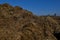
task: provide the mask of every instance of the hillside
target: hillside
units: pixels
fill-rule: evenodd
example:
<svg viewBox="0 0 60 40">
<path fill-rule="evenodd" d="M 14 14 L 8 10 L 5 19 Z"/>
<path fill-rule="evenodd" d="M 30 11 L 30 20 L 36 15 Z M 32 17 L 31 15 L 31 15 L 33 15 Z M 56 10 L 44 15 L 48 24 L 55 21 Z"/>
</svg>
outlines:
<svg viewBox="0 0 60 40">
<path fill-rule="evenodd" d="M 53 17 L 49 16 L 37 16 L 33 14 L 33 13 L 18 6 L 16 6 L 14 7 L 8 4 L 0 4 L 0 40 L 58 40 L 54 35 L 54 33 L 59 33 L 60 31 L 60 16 L 51 16 Z"/>
</svg>

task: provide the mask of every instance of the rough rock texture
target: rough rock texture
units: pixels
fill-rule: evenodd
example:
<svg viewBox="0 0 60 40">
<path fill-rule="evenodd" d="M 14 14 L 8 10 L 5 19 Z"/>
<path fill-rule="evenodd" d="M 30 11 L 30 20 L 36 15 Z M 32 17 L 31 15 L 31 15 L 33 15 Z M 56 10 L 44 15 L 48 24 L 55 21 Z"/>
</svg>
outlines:
<svg viewBox="0 0 60 40">
<path fill-rule="evenodd" d="M 0 40 L 57 40 L 57 39 L 53 34 L 53 33 L 58 32 L 60 32 L 60 17 L 56 16 L 58 17 L 54 16 L 52 17 L 50 16 L 37 16 L 32 14 L 32 12 L 25 10 L 20 7 L 16 6 L 17 7 L 13 7 L 8 4 L 0 4 Z"/>
</svg>

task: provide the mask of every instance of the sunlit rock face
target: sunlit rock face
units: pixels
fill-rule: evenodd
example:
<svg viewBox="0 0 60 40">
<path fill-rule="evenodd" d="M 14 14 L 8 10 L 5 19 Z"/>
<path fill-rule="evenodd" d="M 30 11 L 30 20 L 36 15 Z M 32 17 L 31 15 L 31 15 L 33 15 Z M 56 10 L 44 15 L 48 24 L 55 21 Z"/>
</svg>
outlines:
<svg viewBox="0 0 60 40">
<path fill-rule="evenodd" d="M 60 17 L 56 16 L 52 16 L 54 17 L 50 16 L 37 16 L 32 14 L 32 12 L 25 10 L 22 8 L 18 6 L 14 7 L 6 3 L 4 4 L 0 4 L 0 40 L 58 40 L 54 33 L 58 33 L 60 32 Z M 57 35 L 58 34 L 56 34 L 56 35 Z"/>
</svg>

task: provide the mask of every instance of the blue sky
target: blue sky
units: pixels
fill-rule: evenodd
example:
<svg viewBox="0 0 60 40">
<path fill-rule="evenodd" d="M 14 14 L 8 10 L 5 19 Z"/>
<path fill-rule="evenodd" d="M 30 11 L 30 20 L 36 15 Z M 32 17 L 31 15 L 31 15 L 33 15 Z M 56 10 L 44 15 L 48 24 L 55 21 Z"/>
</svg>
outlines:
<svg viewBox="0 0 60 40">
<path fill-rule="evenodd" d="M 52 16 L 55 12 L 57 15 L 60 15 L 60 0 L 0 0 L 0 4 L 7 3 L 13 6 L 19 6 L 32 12 L 37 15 L 46 15 L 51 14 Z"/>
</svg>

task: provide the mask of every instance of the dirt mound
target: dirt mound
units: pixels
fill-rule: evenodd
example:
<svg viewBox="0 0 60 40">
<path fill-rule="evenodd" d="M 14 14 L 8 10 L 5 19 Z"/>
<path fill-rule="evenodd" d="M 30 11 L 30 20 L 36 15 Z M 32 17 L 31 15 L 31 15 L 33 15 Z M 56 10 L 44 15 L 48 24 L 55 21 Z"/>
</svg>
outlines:
<svg viewBox="0 0 60 40">
<path fill-rule="evenodd" d="M 55 18 L 48 16 L 36 16 L 32 14 L 32 12 L 25 10 L 22 8 L 18 6 L 14 7 L 8 4 L 0 4 L 0 40 L 57 40 L 57 39 L 54 35 L 54 33 L 56 33 L 60 32 L 60 26 L 58 22 L 57 23 L 57 19 L 56 21 Z M 60 19 L 59 18 L 59 20 L 60 20 Z"/>
</svg>

